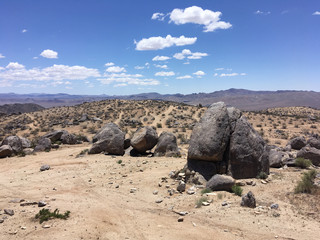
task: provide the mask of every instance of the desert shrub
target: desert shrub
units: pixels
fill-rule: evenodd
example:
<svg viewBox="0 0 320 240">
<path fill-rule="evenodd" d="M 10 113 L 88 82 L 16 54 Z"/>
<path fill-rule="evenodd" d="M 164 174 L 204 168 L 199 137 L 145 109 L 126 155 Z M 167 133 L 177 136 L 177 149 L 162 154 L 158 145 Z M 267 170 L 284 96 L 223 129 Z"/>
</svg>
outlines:
<svg viewBox="0 0 320 240">
<path fill-rule="evenodd" d="M 157 128 L 162 128 L 162 124 L 161 123 L 157 123 Z"/>
<path fill-rule="evenodd" d="M 220 200 L 223 198 L 223 194 L 222 193 L 218 193 L 217 198 L 218 196 L 219 201 Z"/>
<path fill-rule="evenodd" d="M 60 214 L 58 209 L 55 209 L 54 212 L 52 212 L 48 209 L 44 209 L 46 208 L 42 209 L 35 215 L 36 220 L 37 219 L 39 219 L 40 224 L 51 219 L 57 218 L 60 219 L 64 219 L 66 220 L 70 215 L 70 211 L 66 211 L 64 214 Z"/>
<path fill-rule="evenodd" d="M 196 208 L 200 208 L 202 205 L 202 203 L 208 201 L 208 198 L 206 197 L 203 197 L 199 198 L 196 202 Z"/>
<path fill-rule="evenodd" d="M 122 163 L 122 160 L 118 160 L 117 163 L 120 164 Z"/>
<path fill-rule="evenodd" d="M 206 189 L 201 190 L 201 195 L 203 195 L 207 193 L 211 193 L 212 191 L 212 190 L 208 188 L 204 188 Z"/>
<path fill-rule="evenodd" d="M 267 179 L 268 178 L 268 174 L 262 171 L 257 175 L 257 177 L 255 178 L 262 179 Z"/>
<path fill-rule="evenodd" d="M 295 159 L 295 164 L 296 166 L 304 169 L 310 167 L 312 163 L 309 159 L 305 159 L 305 158 L 300 157 Z"/>
<path fill-rule="evenodd" d="M 243 191 L 243 190 L 240 186 L 236 185 L 234 185 L 231 190 L 232 190 L 233 193 L 239 196 L 241 196 Z"/>
<path fill-rule="evenodd" d="M 307 172 L 304 173 L 301 179 L 298 183 L 294 190 L 295 193 L 311 193 L 312 191 L 315 187 L 313 184 L 313 182 L 315 178 L 317 173 L 316 170 L 312 169 Z"/>
</svg>

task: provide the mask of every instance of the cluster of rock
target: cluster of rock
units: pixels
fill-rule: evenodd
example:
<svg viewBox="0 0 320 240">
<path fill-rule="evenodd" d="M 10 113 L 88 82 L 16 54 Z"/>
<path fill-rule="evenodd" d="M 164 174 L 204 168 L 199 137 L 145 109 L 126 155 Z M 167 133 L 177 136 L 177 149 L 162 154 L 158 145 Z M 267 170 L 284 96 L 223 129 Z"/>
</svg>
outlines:
<svg viewBox="0 0 320 240">
<path fill-rule="evenodd" d="M 307 140 L 303 137 L 296 137 L 291 139 L 284 148 L 274 146 L 270 146 L 271 149 L 269 154 L 270 166 L 277 168 L 281 167 L 285 165 L 294 166 L 294 162 L 296 158 L 302 158 L 309 159 L 313 165 L 320 166 L 320 139 L 316 137 L 312 137 Z"/>
<path fill-rule="evenodd" d="M 131 156 L 143 155 L 145 154 L 156 146 L 154 153 L 157 156 L 179 156 L 180 152 L 177 143 L 176 137 L 171 133 L 167 132 L 163 132 L 159 138 L 155 129 L 149 126 L 142 127 L 137 130 L 133 135 L 132 139 L 125 139 L 125 134 L 116 124 L 112 123 L 107 123 L 93 138 L 93 144 L 88 153 L 91 154 L 95 154 L 103 152 L 106 154 L 117 155 L 123 155 L 125 152 L 125 150 L 131 147 L 130 152 Z"/>
<path fill-rule="evenodd" d="M 9 157 L 13 155 L 17 155 L 19 154 L 29 152 L 34 150 L 32 149 L 31 148 L 31 142 L 27 139 L 22 137 L 14 136 L 7 136 L 2 142 L 0 146 L 0 158 Z"/>
<path fill-rule="evenodd" d="M 236 179 L 250 178 L 255 177 L 261 172 L 269 173 L 269 149 L 262 137 L 258 134 L 247 120 L 238 109 L 231 107 L 227 107 L 222 101 L 211 105 L 206 112 L 198 124 L 196 124 L 192 132 L 188 152 L 188 160 L 187 164 L 189 169 L 199 173 L 207 180 L 217 174 L 227 174 Z"/>
</svg>

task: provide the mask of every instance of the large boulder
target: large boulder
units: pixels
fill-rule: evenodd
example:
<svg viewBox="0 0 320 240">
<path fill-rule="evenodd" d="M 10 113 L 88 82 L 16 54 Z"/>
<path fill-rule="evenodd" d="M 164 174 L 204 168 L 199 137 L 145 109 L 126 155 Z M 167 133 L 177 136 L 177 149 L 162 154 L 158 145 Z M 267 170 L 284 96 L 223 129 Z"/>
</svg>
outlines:
<svg viewBox="0 0 320 240">
<path fill-rule="evenodd" d="M 13 153 L 13 152 L 12 148 L 8 145 L 2 145 L 0 148 L 0 158 L 10 157 Z"/>
<path fill-rule="evenodd" d="M 6 137 L 3 141 L 1 145 L 9 145 L 12 149 L 14 153 L 18 153 L 22 152 L 23 148 L 21 140 L 18 136 L 10 136 Z"/>
<path fill-rule="evenodd" d="M 31 141 L 26 138 L 22 137 L 20 137 L 20 138 L 22 145 L 23 149 L 27 148 L 31 148 Z"/>
<path fill-rule="evenodd" d="M 62 143 L 64 144 L 68 144 L 72 145 L 77 143 L 77 139 L 76 136 L 67 132 L 65 132 L 61 135 L 61 139 L 60 137 Z"/>
<path fill-rule="evenodd" d="M 95 141 L 88 153 L 91 154 L 95 154 L 103 152 L 110 154 L 117 155 L 123 155 L 124 153 L 124 145 L 125 135 L 117 125 L 113 123 L 107 123 L 102 129 L 99 133 L 95 135 L 94 140 L 95 138 Z"/>
<path fill-rule="evenodd" d="M 302 137 L 296 137 L 290 140 L 287 145 L 290 145 L 292 149 L 296 150 L 300 150 L 301 149 L 307 145 L 307 142 L 305 138 L 301 136 Z"/>
<path fill-rule="evenodd" d="M 290 158 L 289 154 L 287 152 L 281 151 L 277 149 L 271 149 L 269 152 L 269 163 L 270 167 L 279 168 L 283 166 L 285 161 Z"/>
<path fill-rule="evenodd" d="M 229 118 L 230 129 L 231 133 L 234 131 L 236 124 L 237 120 L 241 117 L 242 114 L 240 110 L 234 107 L 228 107 L 227 110 Z"/>
<path fill-rule="evenodd" d="M 304 159 L 309 159 L 312 163 L 313 164 L 317 166 L 320 166 L 320 150 L 316 148 L 307 146 L 303 148 L 297 153 L 297 157 L 306 158 Z"/>
<path fill-rule="evenodd" d="M 308 138 L 307 144 L 312 147 L 319 149 L 320 149 L 320 140 L 316 138 L 310 138 L 309 140 Z"/>
<path fill-rule="evenodd" d="M 224 175 L 216 174 L 207 182 L 206 187 L 207 188 L 209 188 L 214 191 L 230 191 L 232 187 L 235 183 L 235 181 L 232 177 Z"/>
<path fill-rule="evenodd" d="M 190 139 L 188 153 L 188 160 L 197 160 L 218 162 L 223 160 L 223 156 L 228 144 L 230 136 L 230 130 L 229 117 L 226 105 L 222 102 L 218 102 L 211 105 L 202 118 L 199 123 L 194 126 Z"/>
<path fill-rule="evenodd" d="M 68 131 L 62 130 L 57 130 L 46 134 L 43 136 L 42 137 L 42 138 L 46 138 L 50 139 L 53 144 L 55 142 L 61 140 L 61 136 Z"/>
<path fill-rule="evenodd" d="M 180 156 L 180 152 L 177 144 L 177 140 L 174 134 L 169 132 L 164 132 L 160 135 L 155 151 L 155 155 L 158 156 L 165 156 L 169 157 L 176 156 Z"/>
<path fill-rule="evenodd" d="M 158 136 L 156 130 L 149 126 L 144 127 L 140 128 L 134 133 L 134 134 L 131 140 L 131 146 L 137 151 L 141 153 L 143 153 L 147 151 L 148 150 L 150 150 L 157 144 L 158 140 Z"/>
<path fill-rule="evenodd" d="M 51 150 L 51 143 L 52 143 L 50 139 L 49 138 L 45 138 L 44 137 L 40 138 L 35 148 L 34 147 L 34 152 L 49 151 Z"/>
<path fill-rule="evenodd" d="M 264 172 L 269 174 L 269 162 L 267 148 L 265 142 L 262 137 L 258 134 L 244 116 L 242 116 L 237 120 L 235 129 L 231 136 L 230 142 L 229 163 L 229 169 L 232 177 L 237 179 L 250 178 L 256 177 L 260 172 Z"/>
</svg>

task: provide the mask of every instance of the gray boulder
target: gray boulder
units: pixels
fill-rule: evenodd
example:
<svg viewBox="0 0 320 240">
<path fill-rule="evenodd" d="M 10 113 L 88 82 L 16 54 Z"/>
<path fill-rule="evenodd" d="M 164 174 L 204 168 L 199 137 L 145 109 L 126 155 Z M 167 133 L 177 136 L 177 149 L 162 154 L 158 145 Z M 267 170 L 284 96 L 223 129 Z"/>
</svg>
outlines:
<svg viewBox="0 0 320 240">
<path fill-rule="evenodd" d="M 13 152 L 16 153 L 22 152 L 23 148 L 21 140 L 18 136 L 10 136 L 6 137 L 3 141 L 1 145 L 9 145 L 11 147 Z"/>
<path fill-rule="evenodd" d="M 297 153 L 297 157 L 306 158 L 304 159 L 309 159 L 312 163 L 313 164 L 317 166 L 320 166 L 320 150 L 316 148 L 307 146 L 303 148 Z"/>
<path fill-rule="evenodd" d="M 180 156 L 180 152 L 178 147 L 176 138 L 174 134 L 169 132 L 164 132 L 160 135 L 155 151 L 155 155 L 158 156 L 165 156 L 169 157 L 176 156 Z"/>
<path fill-rule="evenodd" d="M 269 159 L 270 167 L 279 168 L 283 166 L 285 161 L 290 158 L 288 153 L 281 151 L 276 150 L 278 149 L 271 149 L 269 152 Z"/>
<path fill-rule="evenodd" d="M 0 158 L 10 157 L 13 153 L 13 152 L 12 148 L 8 145 L 2 145 L 0 148 Z"/>
<path fill-rule="evenodd" d="M 62 143 L 64 144 L 68 144 L 72 145 L 77 143 L 77 139 L 76 136 L 67 132 L 65 132 L 61 135 L 61 139 L 60 137 Z"/>
<path fill-rule="evenodd" d="M 31 148 L 31 141 L 26 138 L 22 137 L 20 137 L 21 143 L 22 143 L 22 147 L 23 149 L 27 148 Z"/>
<path fill-rule="evenodd" d="M 216 174 L 207 182 L 206 187 L 209 188 L 214 191 L 230 191 L 232 187 L 235 183 L 235 181 L 232 177 L 224 175 Z"/>
<path fill-rule="evenodd" d="M 43 136 L 42 137 L 42 138 L 46 138 L 50 139 L 52 143 L 57 142 L 55 141 L 61 140 L 61 136 L 68 131 L 62 130 L 57 130 L 46 134 Z"/>
<path fill-rule="evenodd" d="M 51 150 L 51 140 L 48 138 L 42 138 L 44 137 L 40 138 L 34 150 L 34 152 L 49 151 Z"/>
<path fill-rule="evenodd" d="M 117 155 L 123 155 L 124 153 L 124 143 L 125 135 L 117 125 L 113 123 L 107 123 L 103 128 L 94 138 L 95 139 L 99 141 L 94 142 L 94 143 L 88 153 L 91 154 L 95 154 L 103 152 L 110 154 Z"/>
<path fill-rule="evenodd" d="M 134 133 L 134 134 L 131 140 L 131 146 L 137 151 L 141 153 L 143 153 L 147 151 L 148 150 L 150 150 L 157 144 L 158 140 L 158 136 L 156 130 L 149 126 L 144 127 L 140 128 Z"/>
<path fill-rule="evenodd" d="M 262 138 L 254 129 L 244 116 L 242 116 L 237 120 L 235 129 L 231 136 L 230 142 L 229 163 L 229 169 L 232 177 L 236 179 L 250 178 L 255 177 L 262 171 L 269 174 L 269 164 L 268 153 L 265 142 Z"/>
<path fill-rule="evenodd" d="M 303 137 L 298 137 L 291 139 L 288 143 L 287 145 L 290 145 L 292 149 L 299 150 L 306 146 L 307 144 L 307 142 L 305 138 Z"/>
<path fill-rule="evenodd" d="M 308 138 L 307 144 L 312 147 L 319 149 L 320 149 L 320 140 L 316 138 L 310 138 L 309 140 Z"/>
<path fill-rule="evenodd" d="M 226 105 L 222 102 L 218 102 L 211 105 L 202 118 L 199 123 L 194 126 L 190 139 L 188 153 L 188 160 L 197 160 L 218 162 L 223 160 L 223 156 L 228 144 L 230 136 L 230 130 L 229 117 Z"/>
<path fill-rule="evenodd" d="M 231 133 L 234 131 L 236 124 L 237 120 L 241 117 L 242 114 L 240 110 L 234 107 L 228 107 L 227 110 L 229 118 L 230 129 Z"/>
<path fill-rule="evenodd" d="M 254 195 L 250 190 L 248 193 L 243 196 L 242 197 L 241 206 L 245 207 L 254 208 L 256 207 L 256 200 Z"/>
</svg>

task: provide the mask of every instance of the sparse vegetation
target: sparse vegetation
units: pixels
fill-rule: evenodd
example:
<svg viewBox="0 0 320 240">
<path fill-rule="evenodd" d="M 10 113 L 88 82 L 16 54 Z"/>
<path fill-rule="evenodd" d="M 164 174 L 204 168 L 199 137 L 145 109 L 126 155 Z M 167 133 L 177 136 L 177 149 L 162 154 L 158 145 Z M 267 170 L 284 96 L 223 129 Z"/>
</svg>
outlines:
<svg viewBox="0 0 320 240">
<path fill-rule="evenodd" d="M 301 179 L 298 183 L 294 190 L 295 193 L 312 193 L 312 191 L 315 187 L 313 184 L 315 178 L 317 173 L 316 170 L 312 169 L 307 172 L 303 173 L 303 175 Z"/>
<path fill-rule="evenodd" d="M 241 196 L 243 191 L 243 190 L 240 186 L 236 185 L 234 185 L 231 190 L 232 190 L 233 193 L 239 196 Z"/>
<path fill-rule="evenodd" d="M 60 214 L 58 209 L 55 209 L 54 212 L 52 212 L 48 209 L 44 209 L 46 208 L 42 209 L 35 215 L 35 219 L 39 219 L 40 224 L 51 219 L 58 218 L 58 219 L 62 219 L 66 220 L 70 215 L 70 211 L 66 211 L 64 214 Z"/>
<path fill-rule="evenodd" d="M 199 198 L 196 202 L 196 208 L 200 208 L 202 205 L 202 203 L 208 201 L 208 197 L 203 197 Z"/>
<path fill-rule="evenodd" d="M 311 166 L 312 162 L 308 159 L 303 158 L 299 157 L 300 158 L 296 158 L 295 161 L 295 165 L 298 167 L 305 169 Z"/>
<path fill-rule="evenodd" d="M 262 179 L 267 179 L 268 178 L 268 174 L 262 171 L 257 175 L 257 177 L 255 178 Z"/>
<path fill-rule="evenodd" d="M 207 193 L 211 193 L 213 191 L 211 189 L 207 188 L 201 190 L 201 195 L 203 195 Z"/>
</svg>

